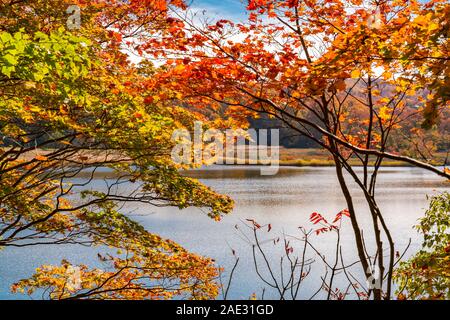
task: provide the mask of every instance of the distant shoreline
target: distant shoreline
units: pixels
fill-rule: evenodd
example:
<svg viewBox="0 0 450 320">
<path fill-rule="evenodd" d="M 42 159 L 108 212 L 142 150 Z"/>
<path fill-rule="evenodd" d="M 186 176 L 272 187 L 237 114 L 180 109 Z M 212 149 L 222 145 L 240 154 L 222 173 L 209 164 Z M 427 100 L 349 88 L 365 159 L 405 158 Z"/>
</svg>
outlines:
<svg viewBox="0 0 450 320">
<path fill-rule="evenodd" d="M 309 148 L 289 148 L 279 147 L 279 161 L 272 161 L 272 165 L 291 167 L 335 167 L 334 161 L 327 152 L 326 150 Z M 99 150 L 83 150 L 67 159 L 70 164 L 70 162 L 88 165 L 93 163 L 107 161 L 116 160 L 123 157 L 115 151 Z M 241 159 L 238 164 L 238 158 L 234 158 L 228 164 L 224 162 L 228 159 L 223 157 L 222 162 L 214 165 L 222 165 L 261 166 L 270 164 L 259 163 L 252 164 L 248 163 L 250 158 L 246 155 L 247 159 Z M 52 150 L 36 149 L 22 155 L 22 159 L 26 160 L 30 160 L 39 156 L 45 156 Z M 411 167 L 411 164 L 404 162 L 395 160 L 383 159 L 382 167 Z M 443 166 L 447 156 L 447 152 L 436 152 L 434 158 L 429 164 L 436 166 Z M 350 158 L 348 161 L 351 166 L 362 166 L 361 161 L 356 158 Z M 369 160 L 369 165 L 374 165 L 374 160 Z"/>
<path fill-rule="evenodd" d="M 289 148 L 279 147 L 279 162 L 272 163 L 280 166 L 303 167 L 334 167 L 335 165 L 334 161 L 330 156 L 326 150 L 310 148 Z M 383 159 L 382 166 L 387 167 L 411 167 L 411 164 L 401 161 L 387 159 Z M 445 152 L 436 152 L 434 159 L 429 163 L 435 166 L 443 166 L 446 159 L 447 153 Z M 218 165 L 242 165 L 246 166 L 257 165 L 266 165 L 261 163 L 255 164 L 249 164 L 247 159 L 240 164 L 236 163 L 238 159 L 233 159 L 235 163 L 226 164 L 226 163 Z M 348 161 L 351 166 L 362 166 L 361 161 L 356 158 L 350 158 Z M 369 159 L 369 165 L 374 165 L 374 160 Z M 221 161 L 225 162 L 226 158 Z"/>
</svg>

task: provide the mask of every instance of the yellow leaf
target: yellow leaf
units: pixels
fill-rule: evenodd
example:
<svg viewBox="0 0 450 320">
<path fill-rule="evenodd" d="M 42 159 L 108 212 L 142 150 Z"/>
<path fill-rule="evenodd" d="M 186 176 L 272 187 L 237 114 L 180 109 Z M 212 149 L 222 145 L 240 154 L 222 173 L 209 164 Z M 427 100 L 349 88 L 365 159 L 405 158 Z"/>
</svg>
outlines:
<svg viewBox="0 0 450 320">
<path fill-rule="evenodd" d="M 388 107 L 384 106 L 381 109 L 380 107 L 379 117 L 383 120 L 389 120 L 391 116 L 391 113 Z"/>
<path fill-rule="evenodd" d="M 182 72 L 185 68 L 185 66 L 181 64 L 177 65 L 174 69 L 175 72 Z"/>
<path fill-rule="evenodd" d="M 351 73 L 351 78 L 358 79 L 356 78 L 360 78 L 361 74 L 360 70 L 353 70 Z"/>
<path fill-rule="evenodd" d="M 439 29 L 439 25 L 436 23 L 433 22 L 429 24 L 428 27 L 428 31 L 433 31 Z"/>
<path fill-rule="evenodd" d="M 392 73 L 386 71 L 386 72 L 383 73 L 383 78 L 387 80 L 392 78 Z"/>
</svg>

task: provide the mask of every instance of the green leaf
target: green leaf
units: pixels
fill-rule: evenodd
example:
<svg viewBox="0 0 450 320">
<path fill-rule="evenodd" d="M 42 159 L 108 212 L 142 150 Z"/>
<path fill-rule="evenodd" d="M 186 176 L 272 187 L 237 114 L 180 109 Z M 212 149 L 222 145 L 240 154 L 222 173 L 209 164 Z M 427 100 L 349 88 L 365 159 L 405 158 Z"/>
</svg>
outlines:
<svg viewBox="0 0 450 320">
<path fill-rule="evenodd" d="M 3 56 L 3 60 L 5 60 L 8 64 L 12 66 L 16 66 L 18 63 L 18 62 L 17 58 L 10 54 L 5 54 L 7 55 Z"/>
<path fill-rule="evenodd" d="M 0 33 L 0 38 L 3 43 L 6 43 L 11 41 L 12 40 L 12 36 L 8 33 L 7 32 L 4 32 Z"/>
<path fill-rule="evenodd" d="M 10 78 L 11 77 L 11 73 L 15 71 L 15 67 L 13 66 L 2 66 L 2 73 L 5 75 Z"/>
</svg>

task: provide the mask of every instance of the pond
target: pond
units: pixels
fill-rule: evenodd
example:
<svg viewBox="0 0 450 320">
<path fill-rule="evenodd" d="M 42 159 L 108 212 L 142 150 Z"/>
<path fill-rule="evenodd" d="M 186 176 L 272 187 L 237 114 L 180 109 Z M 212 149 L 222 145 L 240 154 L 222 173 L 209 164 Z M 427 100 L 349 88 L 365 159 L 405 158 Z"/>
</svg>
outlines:
<svg viewBox="0 0 450 320">
<path fill-rule="evenodd" d="M 188 172 L 187 175 L 197 178 L 220 193 L 230 195 L 236 202 L 234 211 L 219 222 L 213 221 L 199 208 L 191 208 L 180 211 L 176 208 L 156 208 L 139 204 L 127 205 L 123 210 L 146 227 L 150 231 L 174 240 L 193 252 L 214 258 L 218 265 L 225 267 L 225 279 L 234 262 L 232 249 L 240 259 L 230 288 L 229 299 L 247 299 L 254 293 L 261 298 L 264 284 L 257 276 L 252 255 L 251 245 L 244 235 L 251 236 L 250 230 L 245 227 L 246 219 L 253 219 L 262 225 L 270 223 L 272 227 L 270 233 L 264 232 L 263 239 L 273 239 L 284 234 L 288 237 L 300 235 L 298 227 L 315 228 L 309 221 L 311 212 L 318 212 L 330 219 L 346 207 L 333 167 L 282 167 L 276 176 L 260 176 L 260 168 L 247 166 L 212 166 L 206 168 Z M 402 251 L 411 239 L 411 245 L 405 256 L 411 255 L 419 248 L 421 239 L 412 227 L 423 214 L 428 204 L 427 195 L 432 195 L 449 189 L 449 184 L 435 175 L 416 168 L 398 167 L 384 169 L 380 174 L 377 190 L 377 200 L 395 240 L 397 250 Z M 63 257 L 74 263 L 83 263 L 95 266 L 98 249 L 87 248 L 79 246 L 43 246 L 26 248 L 10 248 L 0 251 L 0 298 L 5 299 L 29 298 L 25 296 L 14 295 L 9 292 L 10 284 L 31 274 L 41 264 L 57 264 Z M 307 255 L 316 260 L 309 278 L 301 289 L 299 298 L 309 298 L 320 286 L 320 276 L 324 271 L 319 258 L 312 251 Z M 370 239 L 370 217 L 363 198 L 356 185 L 351 185 L 358 215 L 363 229 Z M 342 244 L 346 261 L 351 262 L 357 257 L 349 221 L 343 221 Z M 331 234 L 310 236 L 320 252 L 330 256 L 334 251 L 335 237 Z M 282 245 L 275 246 L 269 241 L 263 245 L 271 264 L 278 268 L 283 249 Z M 265 298 L 278 298 L 274 290 L 265 290 Z M 93 182 L 96 187 L 101 187 L 104 181 L 99 178 Z M 293 242 L 294 251 L 299 252 L 301 242 Z M 369 250 L 374 246 L 369 240 L 367 244 Z"/>
</svg>

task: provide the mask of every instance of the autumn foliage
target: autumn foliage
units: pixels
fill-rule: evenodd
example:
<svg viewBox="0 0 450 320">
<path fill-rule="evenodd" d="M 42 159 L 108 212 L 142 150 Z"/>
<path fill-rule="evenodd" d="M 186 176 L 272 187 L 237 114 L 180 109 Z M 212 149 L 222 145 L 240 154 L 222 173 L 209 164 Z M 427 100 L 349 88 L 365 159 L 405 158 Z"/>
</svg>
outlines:
<svg viewBox="0 0 450 320">
<path fill-rule="evenodd" d="M 395 261 L 395 241 L 378 205 L 376 195 L 377 177 L 385 160 L 395 160 L 427 170 L 448 179 L 448 172 L 430 163 L 430 156 L 436 148 L 429 132 L 447 120 L 449 104 L 448 95 L 449 47 L 448 43 L 449 7 L 447 1 L 376 1 L 364 2 L 359 0 L 339 1 L 287 1 L 257 0 L 248 2 L 249 20 L 244 22 L 220 20 L 206 26 L 200 25 L 193 19 L 184 19 L 188 33 L 185 47 L 178 59 L 169 59 L 174 67 L 168 70 L 173 88 L 178 88 L 191 105 L 207 105 L 219 114 L 244 121 L 247 116 L 274 118 L 295 132 L 309 138 L 329 153 L 335 164 L 337 177 L 346 202 L 362 267 L 369 279 L 369 262 L 374 258 L 386 281 L 383 287 L 371 291 L 375 299 L 390 298 L 392 294 L 392 278 Z M 357 213 L 348 181 L 355 182 L 366 201 L 367 209 Z M 373 223 L 371 232 L 361 232 L 360 219 L 370 219 Z M 367 253 L 364 246 L 369 236 L 377 247 L 374 253 Z M 350 163 L 349 159 L 356 159 L 363 170 L 361 174 Z M 380 253 L 389 251 L 386 258 Z"/>
<path fill-rule="evenodd" d="M 151 233 L 119 212 L 120 205 L 127 202 L 183 208 L 191 206 L 207 208 L 208 216 L 217 220 L 232 210 L 232 200 L 211 190 L 194 179 L 183 177 L 170 157 L 172 131 L 181 128 L 192 129 L 194 121 L 201 120 L 205 126 L 220 128 L 247 127 L 249 117 L 265 116 L 276 119 L 328 151 L 336 166 L 336 172 L 348 209 L 339 213 L 350 218 L 362 267 L 365 271 L 374 255 L 386 279 L 385 288 L 373 291 L 375 299 L 391 298 L 395 244 L 376 200 L 377 175 L 385 160 L 395 160 L 427 170 L 448 179 L 450 174 L 429 162 L 434 146 L 432 131 L 447 120 L 449 110 L 449 4 L 444 0 L 422 2 L 414 0 L 373 1 L 349 0 L 250 0 L 247 5 L 248 21 L 199 21 L 182 0 L 0 1 L 0 125 L 2 144 L 0 151 L 0 247 L 72 243 L 107 246 L 121 253 L 98 256 L 106 270 L 80 266 L 82 281 L 80 287 L 67 287 L 67 269 L 72 265 L 66 260 L 59 266 L 41 266 L 35 275 L 14 285 L 12 290 L 32 293 L 41 288 L 49 288 L 49 299 L 82 298 L 158 299 L 179 297 L 214 298 L 218 292 L 216 280 L 218 272 L 212 260 L 188 252 L 178 245 Z M 344 171 L 356 183 L 367 202 L 367 217 L 374 223 L 370 235 L 378 247 L 373 255 L 366 253 L 359 221 L 363 215 L 356 210 Z M 114 175 L 105 190 L 85 190 L 99 168 L 108 168 Z M 80 29 L 66 29 L 67 13 L 64 9 L 76 4 L 82 12 Z M 124 182 L 132 182 L 136 191 L 125 194 L 114 191 Z M 363 170 L 362 175 L 347 162 L 350 158 L 358 160 Z M 87 183 L 73 181 L 80 174 L 87 175 Z M 380 253 L 388 250 L 387 260 Z"/>
<path fill-rule="evenodd" d="M 31 294 L 38 288 L 49 288 L 48 299 L 80 298 L 161 299 L 180 297 L 195 299 L 214 298 L 217 294 L 217 270 L 212 260 L 188 252 L 177 244 L 151 233 L 119 212 L 120 203 L 134 202 L 183 208 L 194 206 L 206 208 L 210 217 L 217 219 L 231 210 L 232 200 L 217 194 L 194 179 L 182 177 L 170 156 L 172 130 L 181 127 L 190 127 L 197 116 L 180 107 L 177 92 L 159 85 L 152 80 L 157 68 L 149 64 L 134 65 L 122 50 L 122 44 L 132 46 L 131 41 L 139 41 L 141 35 L 154 34 L 175 36 L 178 22 L 167 15 L 168 6 L 185 7 L 181 1 L 76 1 L 82 12 L 81 29 L 66 30 L 66 8 L 75 1 L 1 1 L 0 34 L 0 127 L 3 146 L 0 151 L 0 248 L 53 244 L 79 244 L 111 247 L 112 254 L 99 256 L 99 262 L 104 268 L 91 269 L 80 265 L 81 285 L 74 287 L 68 286 L 70 274 L 67 270 L 76 267 L 64 260 L 61 266 L 42 266 L 31 279 L 21 281 L 13 286 L 13 291 L 25 291 Z M 87 187 L 99 168 L 109 168 L 112 177 L 102 191 Z M 135 190 L 127 193 L 115 191 L 123 182 L 132 182 Z M 87 178 L 81 182 L 76 179 L 81 173 Z"/>
</svg>

